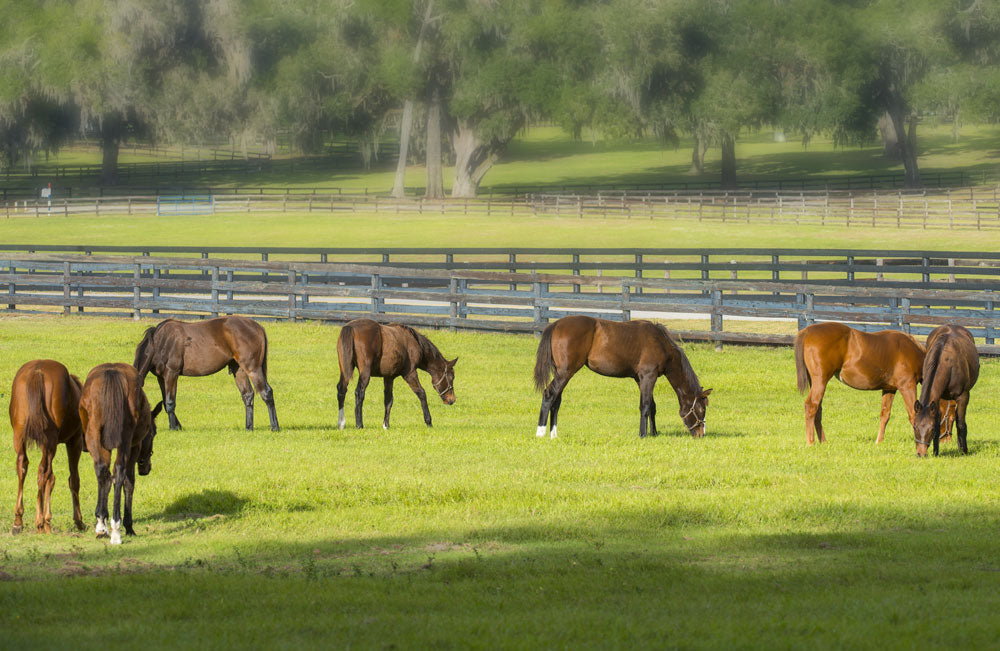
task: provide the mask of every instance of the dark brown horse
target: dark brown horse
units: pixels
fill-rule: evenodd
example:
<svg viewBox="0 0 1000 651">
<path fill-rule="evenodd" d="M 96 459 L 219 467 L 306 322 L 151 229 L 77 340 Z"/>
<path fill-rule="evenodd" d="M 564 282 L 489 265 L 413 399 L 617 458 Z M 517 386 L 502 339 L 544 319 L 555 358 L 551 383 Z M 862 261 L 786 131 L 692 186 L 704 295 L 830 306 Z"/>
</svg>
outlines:
<svg viewBox="0 0 1000 651">
<path fill-rule="evenodd" d="M 18 486 L 13 529 L 14 534 L 21 533 L 23 525 L 23 487 L 28 468 L 27 446 L 30 441 L 36 443 L 42 452 L 39 462 L 35 525 L 37 531 L 51 534 L 51 496 L 55 480 L 53 462 L 59 443 L 65 444 L 69 463 L 69 485 L 72 495 L 74 523 L 79 530 L 84 528 L 79 499 L 80 481 L 78 467 L 83 445 L 83 436 L 78 412 L 81 389 L 80 379 L 71 375 L 61 363 L 51 360 L 34 360 L 23 365 L 14 376 L 9 412 L 13 433 Z"/>
<path fill-rule="evenodd" d="M 340 378 L 337 386 L 339 414 L 337 427 L 344 429 L 346 422 L 344 407 L 346 393 L 355 367 L 360 372 L 355 392 L 356 399 L 355 410 L 356 428 L 363 428 L 362 409 L 366 388 L 372 376 L 384 378 L 384 413 L 383 429 L 388 429 L 390 413 L 393 402 L 393 380 L 401 375 L 419 399 L 426 424 L 430 426 L 432 422 L 425 393 L 416 374 L 418 369 L 430 373 L 432 386 L 446 405 L 455 403 L 454 384 L 454 367 L 458 358 L 448 361 L 429 339 L 409 326 L 398 324 L 382 325 L 370 319 L 356 319 L 344 325 L 339 334 L 337 345 L 340 370 Z"/>
<path fill-rule="evenodd" d="M 97 520 L 95 530 L 99 538 L 108 533 L 108 495 L 113 481 L 114 487 L 113 517 L 110 522 L 110 544 L 121 544 L 121 527 L 124 523 L 126 535 L 134 535 L 132 524 L 132 508 L 136 465 L 140 475 L 147 475 L 151 470 L 156 411 L 152 413 L 135 368 L 126 364 L 100 364 L 91 370 L 84 384 L 80 401 L 79 412 L 87 447 L 93 459 L 98 485 L 98 499 L 95 514 Z M 122 487 L 125 491 L 124 520 L 121 511 Z M 114 471 L 110 472 L 112 451 L 116 451 Z"/>
<path fill-rule="evenodd" d="M 957 424 L 957 442 L 959 450 L 964 454 L 968 454 L 966 414 L 971 390 L 977 381 L 979 373 L 979 358 L 974 339 L 965 327 L 945 325 L 934 329 L 928 337 L 926 345 L 926 354 L 923 365 L 923 384 L 920 398 L 915 405 L 916 414 L 913 423 L 917 456 L 925 456 L 932 439 L 934 456 L 938 455 L 940 437 L 948 417 L 942 418 L 942 411 L 946 408 L 945 401 L 955 401 L 954 413 Z"/>
<path fill-rule="evenodd" d="M 170 429 L 180 429 L 181 425 L 175 414 L 178 376 L 204 376 L 213 374 L 227 367 L 234 378 L 245 405 L 245 425 L 247 430 L 253 430 L 253 406 L 255 389 L 267 405 L 272 430 L 279 430 L 272 389 L 267 380 L 268 341 L 263 327 L 253 320 L 238 316 L 228 316 L 197 322 L 186 322 L 168 319 L 147 330 L 136 349 L 134 365 L 139 372 L 140 384 L 144 383 L 147 373 L 151 372 L 157 377 Z"/>
<path fill-rule="evenodd" d="M 681 419 L 694 437 L 704 437 L 708 397 L 713 389 L 703 389 L 685 354 L 671 339 L 665 327 L 648 321 L 616 322 L 578 315 L 561 318 L 544 330 L 537 352 L 534 376 L 536 388 L 540 391 L 544 390 L 536 435 L 545 436 L 547 421 L 551 415 L 551 438 L 557 437 L 557 419 L 563 391 L 570 378 L 585 365 L 598 374 L 610 377 L 633 378 L 640 388 L 640 437 L 647 436 L 647 419 L 650 433 L 655 436 L 657 432 L 655 423 L 656 407 L 653 395 L 654 386 L 660 374 L 666 376 L 678 397 Z"/>
<path fill-rule="evenodd" d="M 901 392 L 912 424 L 917 384 L 921 381 L 924 351 L 912 336 L 898 331 L 863 332 L 840 323 L 827 322 L 811 325 L 799 332 L 795 342 L 795 354 L 798 388 L 800 392 L 809 391 L 805 404 L 807 442 L 812 445 L 818 432 L 820 443 L 826 440 L 822 423 L 822 401 L 827 384 L 834 375 L 846 385 L 859 390 L 882 390 L 882 406 L 877 442 L 882 442 L 896 391 Z"/>
</svg>

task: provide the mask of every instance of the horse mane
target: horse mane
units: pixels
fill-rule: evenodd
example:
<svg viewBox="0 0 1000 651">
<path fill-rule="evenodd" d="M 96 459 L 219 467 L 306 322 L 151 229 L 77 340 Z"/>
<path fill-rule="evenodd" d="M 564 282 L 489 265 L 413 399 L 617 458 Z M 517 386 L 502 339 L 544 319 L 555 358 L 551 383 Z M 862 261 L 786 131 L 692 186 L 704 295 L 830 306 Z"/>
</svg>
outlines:
<svg viewBox="0 0 1000 651">
<path fill-rule="evenodd" d="M 413 336 L 421 350 L 421 354 L 425 362 L 437 359 L 443 359 L 443 356 L 435 345 L 425 336 L 408 325 L 400 324 L 395 324 Z"/>
<path fill-rule="evenodd" d="M 674 342 L 669 332 L 665 326 L 659 323 L 654 323 L 661 333 L 667 345 L 671 347 L 678 355 L 685 382 L 688 386 L 693 388 L 697 392 L 701 392 L 702 389 L 699 380 L 692 367 L 683 349 Z"/>
<path fill-rule="evenodd" d="M 156 332 L 166 323 L 171 320 L 168 319 L 146 329 L 142 339 L 136 349 L 133 365 L 138 371 L 141 384 L 148 373 L 152 364 L 152 358 L 155 351 L 151 347 Z"/>
<path fill-rule="evenodd" d="M 923 378 L 920 400 L 921 405 L 925 405 L 930 397 L 936 375 L 940 367 L 940 358 L 946 343 L 947 337 L 939 336 L 934 341 L 931 348 L 927 350 L 924 365 L 929 371 L 929 375 Z"/>
</svg>

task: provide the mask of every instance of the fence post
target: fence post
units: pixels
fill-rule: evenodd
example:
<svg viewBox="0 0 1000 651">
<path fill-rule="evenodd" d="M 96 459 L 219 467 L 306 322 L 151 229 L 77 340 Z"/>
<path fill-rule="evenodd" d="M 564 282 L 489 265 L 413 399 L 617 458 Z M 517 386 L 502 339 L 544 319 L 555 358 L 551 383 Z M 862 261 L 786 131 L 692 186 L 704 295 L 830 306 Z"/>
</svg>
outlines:
<svg viewBox="0 0 1000 651">
<path fill-rule="evenodd" d="M 376 273 L 371 276 L 371 285 L 372 295 L 370 309 L 373 318 L 376 320 L 380 313 L 380 299 L 377 294 L 382 289 L 382 280 L 380 274 Z"/>
<path fill-rule="evenodd" d="M 532 283 L 533 294 L 532 298 L 533 318 L 533 328 L 536 333 L 540 333 L 544 329 L 543 314 L 542 307 L 540 303 L 542 296 L 542 283 L 536 280 Z"/>
<path fill-rule="evenodd" d="M 995 328 L 991 325 L 987 325 L 985 331 L 985 343 L 989 345 L 994 344 L 995 332 Z M 985 308 L 992 320 L 993 317 L 993 301 L 990 300 L 985 302 Z M 992 290 L 985 290 L 985 293 L 990 296 L 992 295 Z"/>
<path fill-rule="evenodd" d="M 64 261 L 63 278 L 64 315 L 69 315 L 71 311 L 70 300 L 70 278 L 71 270 L 69 261 Z"/>
<path fill-rule="evenodd" d="M 876 281 L 880 281 L 884 280 L 884 276 L 882 271 L 878 270 L 876 274 Z M 884 258 L 876 258 L 876 267 L 884 267 Z"/>
<path fill-rule="evenodd" d="M 922 275 L 922 282 L 926 283 L 930 282 L 929 265 L 930 261 L 929 257 L 925 256 L 921 258 L 921 263 L 923 268 Z"/>
<path fill-rule="evenodd" d="M 624 321 L 631 321 L 630 298 L 630 286 L 627 280 L 622 282 L 620 296 L 622 316 Z"/>
<path fill-rule="evenodd" d="M 453 275 L 449 280 L 450 306 L 449 316 L 453 321 L 448 330 L 454 332 L 456 329 L 454 320 L 458 318 L 459 311 L 458 308 L 458 302 L 456 296 L 458 292 L 458 285 L 457 280 Z"/>
<path fill-rule="evenodd" d="M 711 292 L 712 303 L 711 330 L 715 344 L 715 351 L 723 351 L 723 344 L 721 336 L 723 329 L 723 316 L 721 312 L 722 302 L 722 291 L 714 288 Z"/>
<path fill-rule="evenodd" d="M 227 291 L 226 295 L 227 301 L 230 305 L 229 309 L 227 309 L 227 315 L 232 314 L 232 309 L 231 305 L 234 297 L 234 293 L 231 287 L 233 282 L 234 273 L 231 269 L 227 271 L 226 276 L 226 280 L 230 287 Z"/>
<path fill-rule="evenodd" d="M 635 261 L 636 265 L 635 276 L 636 278 L 641 280 L 643 276 L 642 268 L 643 258 L 642 254 L 635 254 Z M 636 287 L 636 294 L 642 294 L 643 290 L 641 286 Z"/>
<path fill-rule="evenodd" d="M 154 303 L 158 303 L 160 295 L 160 289 L 158 285 L 158 282 L 161 276 L 160 268 L 157 267 L 152 270 L 154 285 L 152 292 L 153 299 Z M 159 314 L 159 308 L 153 308 L 152 311 L 153 314 Z"/>
<path fill-rule="evenodd" d="M 805 295 L 805 321 L 807 325 L 811 325 L 815 323 L 814 313 L 815 305 L 815 294 L 811 292 Z"/>
<path fill-rule="evenodd" d="M 137 321 L 141 318 L 139 303 L 141 295 L 140 292 L 141 264 L 137 263 L 135 266 L 133 273 L 133 319 Z"/>
<path fill-rule="evenodd" d="M 511 264 L 510 271 L 513 274 L 517 272 L 516 263 L 516 253 L 511 252 L 509 255 L 509 263 Z M 512 291 L 516 291 L 517 287 L 516 283 L 511 282 L 509 288 Z"/>
<path fill-rule="evenodd" d="M 219 273 L 219 266 L 213 266 L 211 273 L 211 290 L 212 312 L 212 317 L 218 317 L 219 315 L 218 301 L 219 295 L 218 289 Z"/>
<path fill-rule="evenodd" d="M 295 290 L 296 276 L 296 272 L 290 269 L 287 273 L 288 291 L 288 318 L 292 320 L 296 319 L 296 295 Z"/>
<path fill-rule="evenodd" d="M 948 282 L 952 283 L 956 282 L 956 278 L 954 272 L 949 274 Z M 955 267 L 955 258 L 948 258 L 948 267 Z"/>
<path fill-rule="evenodd" d="M 900 308 L 899 321 L 902 331 L 907 334 L 911 334 L 911 325 L 908 318 L 910 311 L 911 301 L 908 297 L 903 297 L 900 302 Z"/>
</svg>

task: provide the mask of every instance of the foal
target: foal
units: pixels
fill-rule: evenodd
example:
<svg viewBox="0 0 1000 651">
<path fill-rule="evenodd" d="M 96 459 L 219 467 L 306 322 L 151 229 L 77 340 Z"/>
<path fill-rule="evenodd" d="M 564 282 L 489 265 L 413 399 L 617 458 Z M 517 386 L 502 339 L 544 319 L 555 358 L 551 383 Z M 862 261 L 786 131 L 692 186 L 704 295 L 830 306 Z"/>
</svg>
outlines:
<svg viewBox="0 0 1000 651">
<path fill-rule="evenodd" d="M 110 523 L 110 544 L 121 544 L 121 527 L 124 523 L 126 535 L 134 535 L 132 524 L 132 507 L 136 465 L 141 476 L 150 473 L 154 438 L 156 434 L 155 417 L 161 405 L 152 413 L 135 367 L 118 363 L 100 365 L 91 370 L 83 387 L 79 410 L 88 449 L 93 459 L 98 483 L 98 499 L 95 513 L 97 520 L 95 530 L 99 538 L 108 533 L 108 495 L 113 481 L 114 487 L 113 516 Z M 117 450 L 113 474 L 109 471 L 112 453 Z M 121 513 L 121 499 L 123 486 L 125 494 L 124 520 Z"/>
<path fill-rule="evenodd" d="M 536 435 L 540 437 L 545 435 L 547 421 L 551 415 L 550 438 L 557 438 L 557 418 L 563 391 L 570 378 L 585 365 L 598 374 L 611 377 L 632 377 L 640 387 L 640 437 L 647 436 L 647 420 L 651 435 L 657 435 L 655 421 L 656 407 L 652 390 L 660 374 L 666 376 L 678 397 L 682 421 L 694 437 L 704 437 L 708 397 L 713 389 L 703 389 L 685 354 L 671 339 L 665 327 L 648 321 L 615 322 L 581 315 L 563 317 L 547 327 L 542 335 L 536 355 L 534 378 L 537 390 L 544 390 Z M 546 387 L 550 373 L 554 377 Z"/>
<path fill-rule="evenodd" d="M 35 526 L 39 532 L 51 533 L 51 495 L 55 480 L 53 462 L 59 443 L 65 444 L 69 463 L 69 485 L 72 496 L 74 523 L 79 530 L 84 528 L 79 499 L 80 481 L 78 467 L 83 445 L 83 438 L 78 410 L 81 391 L 80 380 L 69 373 L 65 366 L 53 360 L 34 360 L 23 365 L 14 376 L 9 411 L 17 460 L 18 489 L 12 533 L 21 533 L 23 525 L 23 487 L 28 467 L 27 446 L 30 441 L 35 443 L 42 449 L 39 463 Z"/>
<path fill-rule="evenodd" d="M 934 456 L 938 456 L 940 439 L 943 429 L 941 407 L 945 401 L 955 401 L 955 416 L 957 424 L 957 442 L 959 450 L 964 454 L 968 454 L 966 415 L 971 389 L 976 383 L 979 373 L 979 359 L 974 340 L 970 332 L 964 327 L 945 325 L 933 330 L 927 340 L 927 351 L 923 366 L 924 381 L 920 398 L 915 404 L 916 414 L 913 425 L 917 456 L 925 456 L 932 439 Z"/>
<path fill-rule="evenodd" d="M 418 369 L 430 373 L 433 387 L 444 403 L 450 405 L 455 402 L 454 383 L 454 367 L 458 358 L 448 361 L 429 339 L 409 326 L 398 324 L 382 325 L 370 319 L 356 319 L 344 325 L 339 334 L 337 345 L 340 370 L 340 378 L 337 385 L 339 414 L 338 427 L 342 430 L 346 424 L 344 406 L 347 389 L 355 367 L 359 372 L 359 380 L 356 386 L 355 420 L 357 428 L 363 428 L 362 409 L 366 388 L 372 376 L 383 377 L 385 410 L 383 428 L 388 430 L 390 413 L 393 402 L 393 380 L 401 375 L 419 399 L 426 425 L 431 426 L 432 422 L 425 394 L 417 374 Z"/>
</svg>

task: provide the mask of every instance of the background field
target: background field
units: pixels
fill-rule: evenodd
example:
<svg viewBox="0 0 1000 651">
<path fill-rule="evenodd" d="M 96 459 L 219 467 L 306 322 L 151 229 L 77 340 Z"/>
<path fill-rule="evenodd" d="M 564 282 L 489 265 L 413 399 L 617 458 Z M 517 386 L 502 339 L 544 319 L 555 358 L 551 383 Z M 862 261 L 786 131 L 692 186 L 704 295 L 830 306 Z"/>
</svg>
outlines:
<svg viewBox="0 0 1000 651">
<path fill-rule="evenodd" d="M 706 439 L 693 440 L 683 431 L 673 394 L 663 380 L 657 388 L 662 436 L 641 441 L 636 435 L 638 391 L 632 382 L 581 372 L 567 388 L 557 441 L 533 437 L 539 400 L 530 383 L 536 341 L 533 337 L 437 332 L 431 335 L 448 357 L 458 355 L 455 406 L 431 402 L 435 427 L 424 428 L 415 397 L 398 383 L 391 431 L 382 432 L 380 380 L 372 381 L 366 406 L 367 430 L 335 430 L 336 327 L 305 323 L 268 324 L 271 345 L 270 372 L 283 430 L 242 431 L 242 407 L 232 380 L 224 374 L 179 382 L 178 413 L 186 430 L 158 434 L 151 476 L 139 478 L 136 493 L 137 535 L 118 549 L 72 530 L 64 452 L 58 454 L 53 536 L 0 534 L 0 621 L 8 646 L 103 646 L 123 616 L 147 647 L 331 644 L 338 646 L 519 646 L 846 647 L 989 646 L 996 641 L 1000 585 L 996 533 L 1000 520 L 995 468 L 1000 454 L 996 362 L 987 360 L 970 409 L 970 457 L 960 457 L 949 442 L 938 459 L 919 460 L 900 404 L 882 446 L 874 446 L 879 396 L 831 384 L 824 410 L 830 442 L 807 448 L 790 349 L 685 347 L 705 386 L 713 387 Z M 81 376 L 100 361 L 131 360 L 135 342 L 149 324 L 95 319 L 0 318 L 0 375 L 9 379 L 20 364 L 34 356 L 60 359 Z M 9 424 L 0 423 L 0 516 L 12 520 L 15 486 Z M 85 518 L 91 524 L 96 485 L 88 454 L 81 464 Z M 37 452 L 25 486 L 32 496 Z M 266 410 L 258 404 L 257 423 L 266 422 Z"/>
</svg>

